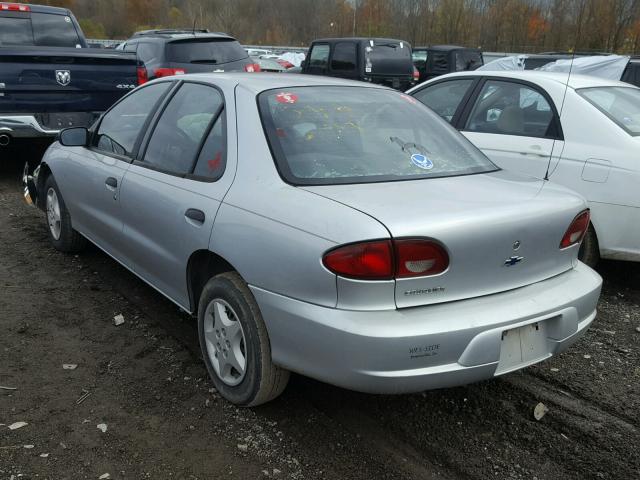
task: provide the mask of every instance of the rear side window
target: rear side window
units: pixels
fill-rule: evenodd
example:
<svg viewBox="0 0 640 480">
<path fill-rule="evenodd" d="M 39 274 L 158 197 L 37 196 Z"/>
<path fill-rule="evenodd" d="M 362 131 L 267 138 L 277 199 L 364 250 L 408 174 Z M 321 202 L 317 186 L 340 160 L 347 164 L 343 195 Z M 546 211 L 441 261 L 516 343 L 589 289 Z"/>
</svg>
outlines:
<svg viewBox="0 0 640 480">
<path fill-rule="evenodd" d="M 473 83 L 474 79 L 460 79 L 438 83 L 423 89 L 413 94 L 415 98 L 436 112 L 441 117 L 450 122 L 451 122 L 457 110 L 469 89 Z"/>
<path fill-rule="evenodd" d="M 81 42 L 73 23 L 71 17 L 64 15 L 37 13 L 31 13 L 31 19 L 36 46 L 37 45 L 63 47 L 68 47 L 72 48 L 81 46 Z"/>
<path fill-rule="evenodd" d="M 32 27 L 29 18 L 19 18 L 17 16 L 0 16 L 0 46 L 23 45 L 33 45 L 34 43 Z"/>
<path fill-rule="evenodd" d="M 363 87 L 328 87 L 301 87 L 284 90 L 278 89 L 264 92 L 259 95 L 259 105 L 264 127 L 280 173 L 290 183 L 302 185 L 321 185 L 421 179 L 478 173 L 496 170 L 495 165 L 457 131 L 412 97 L 388 90 Z"/>
<path fill-rule="evenodd" d="M 199 177 L 203 177 L 212 180 L 216 180 L 220 178 L 224 172 L 226 160 L 226 134 L 224 110 L 222 110 L 210 131 L 206 139 L 197 161 L 193 174 Z"/>
<path fill-rule="evenodd" d="M 204 136 L 208 131 L 212 121 L 219 115 L 223 107 L 223 97 L 215 88 L 198 84 L 185 83 L 173 97 L 162 114 L 154 130 L 145 153 L 143 162 L 157 169 L 180 175 L 191 173 L 193 167 Z"/>
<path fill-rule="evenodd" d="M 556 137 L 557 131 L 553 110 L 544 96 L 534 88 L 517 83 L 506 81 L 496 81 L 490 80 L 485 83 L 467 122 L 465 130 L 475 132 L 514 135 L 543 138 Z"/>
<path fill-rule="evenodd" d="M 160 45 L 150 43 L 142 42 L 137 45 L 136 53 L 138 57 L 142 62 L 147 63 L 153 62 L 159 60 L 160 52 Z"/>
<path fill-rule="evenodd" d="M 127 156 L 131 156 L 137 139 L 150 113 L 171 84 L 169 81 L 144 87 L 128 96 L 106 113 L 101 122 L 93 141 L 93 146 L 97 149 L 106 153 Z"/>
<path fill-rule="evenodd" d="M 181 40 L 168 43 L 166 47 L 168 61 L 178 63 L 207 64 L 214 65 L 228 63 L 248 58 L 247 53 L 236 40 L 230 39 L 198 39 L 196 40 Z"/>
<path fill-rule="evenodd" d="M 334 47 L 334 51 L 331 62 L 331 69 L 335 71 L 352 71 L 356 69 L 357 57 L 357 46 L 355 43 L 345 42 L 339 42 Z"/>
<path fill-rule="evenodd" d="M 624 130 L 631 136 L 640 136 L 640 89 L 629 87 L 602 87 L 586 88 L 575 91 L 598 109 Z"/>
<path fill-rule="evenodd" d="M 309 61 L 309 67 L 318 68 L 326 68 L 328 64 L 329 53 L 330 51 L 329 45 L 325 44 L 318 44 L 313 46 L 310 54 Z"/>
</svg>

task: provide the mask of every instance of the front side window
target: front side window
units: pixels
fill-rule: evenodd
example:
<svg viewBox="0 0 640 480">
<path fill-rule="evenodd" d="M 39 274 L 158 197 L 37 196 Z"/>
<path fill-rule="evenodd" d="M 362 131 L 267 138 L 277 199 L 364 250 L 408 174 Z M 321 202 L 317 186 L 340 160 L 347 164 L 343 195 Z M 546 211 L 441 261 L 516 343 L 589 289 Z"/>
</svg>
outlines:
<svg viewBox="0 0 640 480">
<path fill-rule="evenodd" d="M 170 81 L 147 86 L 129 95 L 105 114 L 94 137 L 92 144 L 95 148 L 105 153 L 131 157 L 137 139 L 150 113 L 171 84 Z"/>
<path fill-rule="evenodd" d="M 640 89 L 631 87 L 595 87 L 591 88 L 578 89 L 576 92 L 588 101 L 608 117 L 631 136 L 640 136 Z"/>
<path fill-rule="evenodd" d="M 363 87 L 300 87 L 265 91 L 259 95 L 259 104 L 265 130 L 280 173 L 289 183 L 309 185 L 317 184 L 366 183 L 381 181 L 408 180 L 480 173 L 496 170 L 495 165 L 459 133 L 422 104 L 409 96 L 388 90 Z"/>
<path fill-rule="evenodd" d="M 486 82 L 467 121 L 465 130 L 475 132 L 514 135 L 543 138 L 556 137 L 556 124 L 553 110 L 544 96 L 534 88 L 514 82 L 490 80 Z"/>
<path fill-rule="evenodd" d="M 330 49 L 328 44 L 318 44 L 313 46 L 309 59 L 309 67 L 318 68 L 326 68 L 328 64 L 329 53 Z"/>
<path fill-rule="evenodd" d="M 49 14 L 39 13 L 32 13 L 31 18 L 36 46 L 37 45 L 75 48 L 81 45 L 78 33 L 70 17 L 66 15 Z"/>
<path fill-rule="evenodd" d="M 335 45 L 333 56 L 331 62 L 331 69 L 335 71 L 353 71 L 356 69 L 357 57 L 357 44 L 350 42 L 340 42 Z"/>
<path fill-rule="evenodd" d="M 474 81 L 472 78 L 466 79 L 453 80 L 435 84 L 412 94 L 415 98 L 430 108 L 447 121 L 451 122 L 460 104 Z"/>
<path fill-rule="evenodd" d="M 221 94 L 214 88 L 205 85 L 185 83 L 173 97 L 165 109 L 155 127 L 145 153 L 143 163 L 157 169 L 180 175 L 191 173 L 198 152 L 205 134 L 209 130 L 212 120 L 218 117 L 223 107 L 223 99 Z"/>
</svg>

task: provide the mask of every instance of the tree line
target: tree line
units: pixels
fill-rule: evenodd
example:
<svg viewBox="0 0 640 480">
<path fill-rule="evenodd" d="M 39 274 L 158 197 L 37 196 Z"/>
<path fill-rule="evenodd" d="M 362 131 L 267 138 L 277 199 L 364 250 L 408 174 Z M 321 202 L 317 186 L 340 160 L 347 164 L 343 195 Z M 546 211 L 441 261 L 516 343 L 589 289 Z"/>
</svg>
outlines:
<svg viewBox="0 0 640 480">
<path fill-rule="evenodd" d="M 481 48 L 486 51 L 523 52 L 562 51 L 596 51 L 634 54 L 640 49 L 640 0 L 317 0 L 43 0 L 37 3 L 68 7 L 75 13 L 88 37 L 125 39 L 136 30 L 170 27 L 207 28 L 213 31 L 223 31 L 235 36 L 242 44 L 304 46 L 315 38 L 345 36 L 381 36 L 406 40 L 414 45 L 457 44 Z"/>
</svg>

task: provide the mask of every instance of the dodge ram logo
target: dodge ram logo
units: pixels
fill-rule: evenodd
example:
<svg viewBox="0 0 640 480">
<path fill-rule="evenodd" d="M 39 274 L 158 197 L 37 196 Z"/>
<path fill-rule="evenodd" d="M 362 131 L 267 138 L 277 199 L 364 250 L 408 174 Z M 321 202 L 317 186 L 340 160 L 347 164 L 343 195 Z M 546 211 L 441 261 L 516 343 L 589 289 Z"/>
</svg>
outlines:
<svg viewBox="0 0 640 480">
<path fill-rule="evenodd" d="M 57 83 L 61 85 L 61 86 L 65 86 L 69 85 L 71 79 L 70 76 L 70 71 L 68 70 L 55 70 L 55 75 Z"/>
</svg>

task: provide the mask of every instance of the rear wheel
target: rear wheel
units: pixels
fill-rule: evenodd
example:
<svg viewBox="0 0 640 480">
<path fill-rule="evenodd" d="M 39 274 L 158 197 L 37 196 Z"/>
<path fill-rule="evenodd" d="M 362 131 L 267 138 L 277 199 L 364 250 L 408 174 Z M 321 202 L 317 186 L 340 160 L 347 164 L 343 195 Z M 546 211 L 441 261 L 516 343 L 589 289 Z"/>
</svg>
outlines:
<svg viewBox="0 0 640 480">
<path fill-rule="evenodd" d="M 584 263 L 593 269 L 597 265 L 600 259 L 599 246 L 596 234 L 592 224 L 590 224 L 580 247 L 578 258 Z"/>
<path fill-rule="evenodd" d="M 48 235 L 51 242 L 56 249 L 60 251 L 69 253 L 81 251 L 86 245 L 87 240 L 80 234 L 72 228 L 71 218 L 53 176 L 49 175 L 44 184 L 44 200 Z"/>
<path fill-rule="evenodd" d="M 258 306 L 253 296 L 243 279 L 236 272 L 227 272 L 211 278 L 203 288 L 198 307 L 198 326 L 200 346 L 207 369 L 217 389 L 224 398 L 236 404 L 244 406 L 255 406 L 267 402 L 280 395 L 288 383 L 289 372 L 274 365 L 271 360 L 271 350 L 267 331 Z"/>
</svg>

